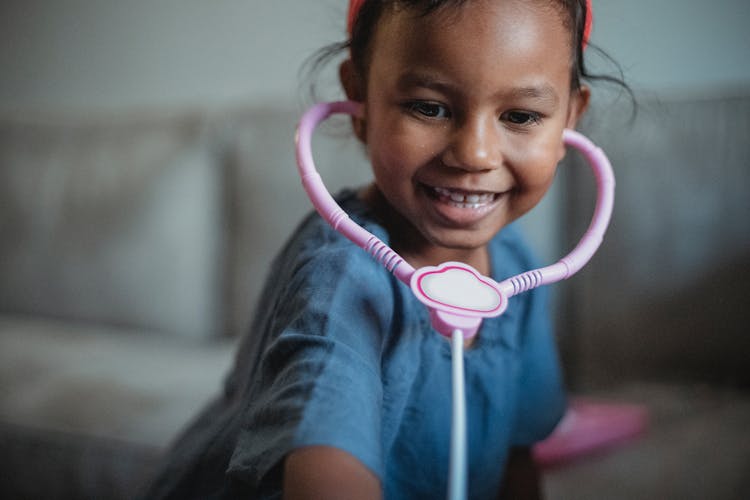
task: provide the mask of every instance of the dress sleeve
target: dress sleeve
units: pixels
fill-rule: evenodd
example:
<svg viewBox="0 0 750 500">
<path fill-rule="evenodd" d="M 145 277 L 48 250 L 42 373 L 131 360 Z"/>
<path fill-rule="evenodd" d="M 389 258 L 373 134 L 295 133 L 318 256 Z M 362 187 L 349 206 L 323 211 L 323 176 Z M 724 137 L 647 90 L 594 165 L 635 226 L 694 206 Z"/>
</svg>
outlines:
<svg viewBox="0 0 750 500">
<path fill-rule="evenodd" d="M 523 297 L 527 302 L 522 323 L 522 333 L 519 398 L 513 445 L 518 446 L 529 446 L 547 437 L 562 417 L 566 407 L 566 399 L 563 384 L 559 359 L 550 323 L 548 307 L 548 291 L 543 287 L 526 293 Z"/>
<path fill-rule="evenodd" d="M 383 335 L 388 330 L 393 306 L 387 275 L 362 251 L 345 246 L 337 250 L 323 250 L 306 262 L 294 264 L 299 266 L 275 303 L 268 326 L 271 331 L 249 390 L 242 400 L 240 431 L 228 472 L 234 478 L 259 489 L 271 471 L 282 463 L 285 456 L 294 449 L 314 445 L 331 446 L 350 453 L 378 476 L 382 478 L 380 423 L 382 392 L 380 358 Z"/>
</svg>

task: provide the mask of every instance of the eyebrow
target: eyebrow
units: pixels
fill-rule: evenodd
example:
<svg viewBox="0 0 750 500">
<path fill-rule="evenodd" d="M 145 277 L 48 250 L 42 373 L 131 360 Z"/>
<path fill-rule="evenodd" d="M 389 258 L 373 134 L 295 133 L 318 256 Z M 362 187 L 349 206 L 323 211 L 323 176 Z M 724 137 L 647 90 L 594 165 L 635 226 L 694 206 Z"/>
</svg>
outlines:
<svg viewBox="0 0 750 500">
<path fill-rule="evenodd" d="M 397 87 L 402 90 L 414 87 L 419 87 L 446 93 L 455 93 L 459 91 L 458 86 L 451 84 L 440 79 L 426 74 L 413 72 L 407 72 L 399 77 L 397 81 Z"/>
<path fill-rule="evenodd" d="M 551 104 L 557 104 L 559 100 L 558 94 L 552 86 L 548 84 L 542 84 L 537 86 L 528 86 L 513 88 L 508 92 L 500 92 L 500 94 L 513 98 L 529 98 L 548 102 Z"/>
<path fill-rule="evenodd" d="M 559 101 L 559 97 L 553 86 L 546 83 L 542 83 L 537 85 L 522 86 L 499 90 L 495 95 L 497 97 L 516 99 L 533 99 L 547 102 L 555 106 Z M 415 72 L 407 72 L 399 77 L 397 84 L 398 88 L 403 89 L 407 89 L 413 87 L 419 87 L 437 91 L 442 93 L 453 94 L 460 93 L 460 87 L 427 74 Z"/>
</svg>

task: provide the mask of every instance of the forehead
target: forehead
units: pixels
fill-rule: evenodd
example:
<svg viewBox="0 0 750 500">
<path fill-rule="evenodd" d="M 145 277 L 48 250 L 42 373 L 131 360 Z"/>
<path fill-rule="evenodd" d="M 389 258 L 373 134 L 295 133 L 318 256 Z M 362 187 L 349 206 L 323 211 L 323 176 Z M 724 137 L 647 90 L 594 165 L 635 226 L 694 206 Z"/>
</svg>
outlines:
<svg viewBox="0 0 750 500">
<path fill-rule="evenodd" d="M 425 15 L 419 10 L 396 4 L 384 12 L 375 32 L 371 49 L 371 69 L 399 71 L 429 67 L 447 72 L 464 74 L 467 80 L 481 83 L 485 78 L 496 79 L 501 76 L 524 76 L 529 79 L 563 80 L 569 84 L 571 64 L 571 35 L 566 25 L 563 12 L 554 2 L 519 0 L 470 0 L 458 6 L 445 7 Z"/>
</svg>

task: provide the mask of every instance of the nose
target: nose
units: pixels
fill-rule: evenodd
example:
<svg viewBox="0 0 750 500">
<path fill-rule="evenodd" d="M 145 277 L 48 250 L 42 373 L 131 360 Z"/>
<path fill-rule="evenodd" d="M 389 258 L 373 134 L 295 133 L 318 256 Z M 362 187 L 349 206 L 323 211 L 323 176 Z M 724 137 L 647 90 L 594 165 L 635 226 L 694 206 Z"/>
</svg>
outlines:
<svg viewBox="0 0 750 500">
<path fill-rule="evenodd" d="M 485 117 L 475 116 L 455 124 L 450 136 L 449 143 L 443 154 L 443 164 L 449 167 L 464 170 L 470 172 L 479 172 L 499 168 L 502 164 L 501 146 L 498 128 L 498 120 L 494 117 Z"/>
</svg>

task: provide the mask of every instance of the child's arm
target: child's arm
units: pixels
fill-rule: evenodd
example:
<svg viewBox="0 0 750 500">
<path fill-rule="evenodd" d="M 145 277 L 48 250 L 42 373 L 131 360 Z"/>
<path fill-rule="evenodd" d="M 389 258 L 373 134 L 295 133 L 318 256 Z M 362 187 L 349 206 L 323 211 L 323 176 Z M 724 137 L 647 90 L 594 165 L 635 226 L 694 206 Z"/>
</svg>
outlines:
<svg viewBox="0 0 750 500">
<path fill-rule="evenodd" d="M 542 498 L 540 486 L 540 478 L 538 469 L 533 459 L 530 448 L 526 447 L 512 448 L 507 463 L 503 481 L 498 498 L 500 500 L 539 500 Z"/>
<path fill-rule="evenodd" d="M 323 446 L 312 446 L 296 450 L 289 454 L 284 463 L 283 494 L 284 500 L 326 499 L 335 500 L 373 500 L 382 498 L 380 482 L 374 474 L 352 455 L 336 448 Z"/>
</svg>

